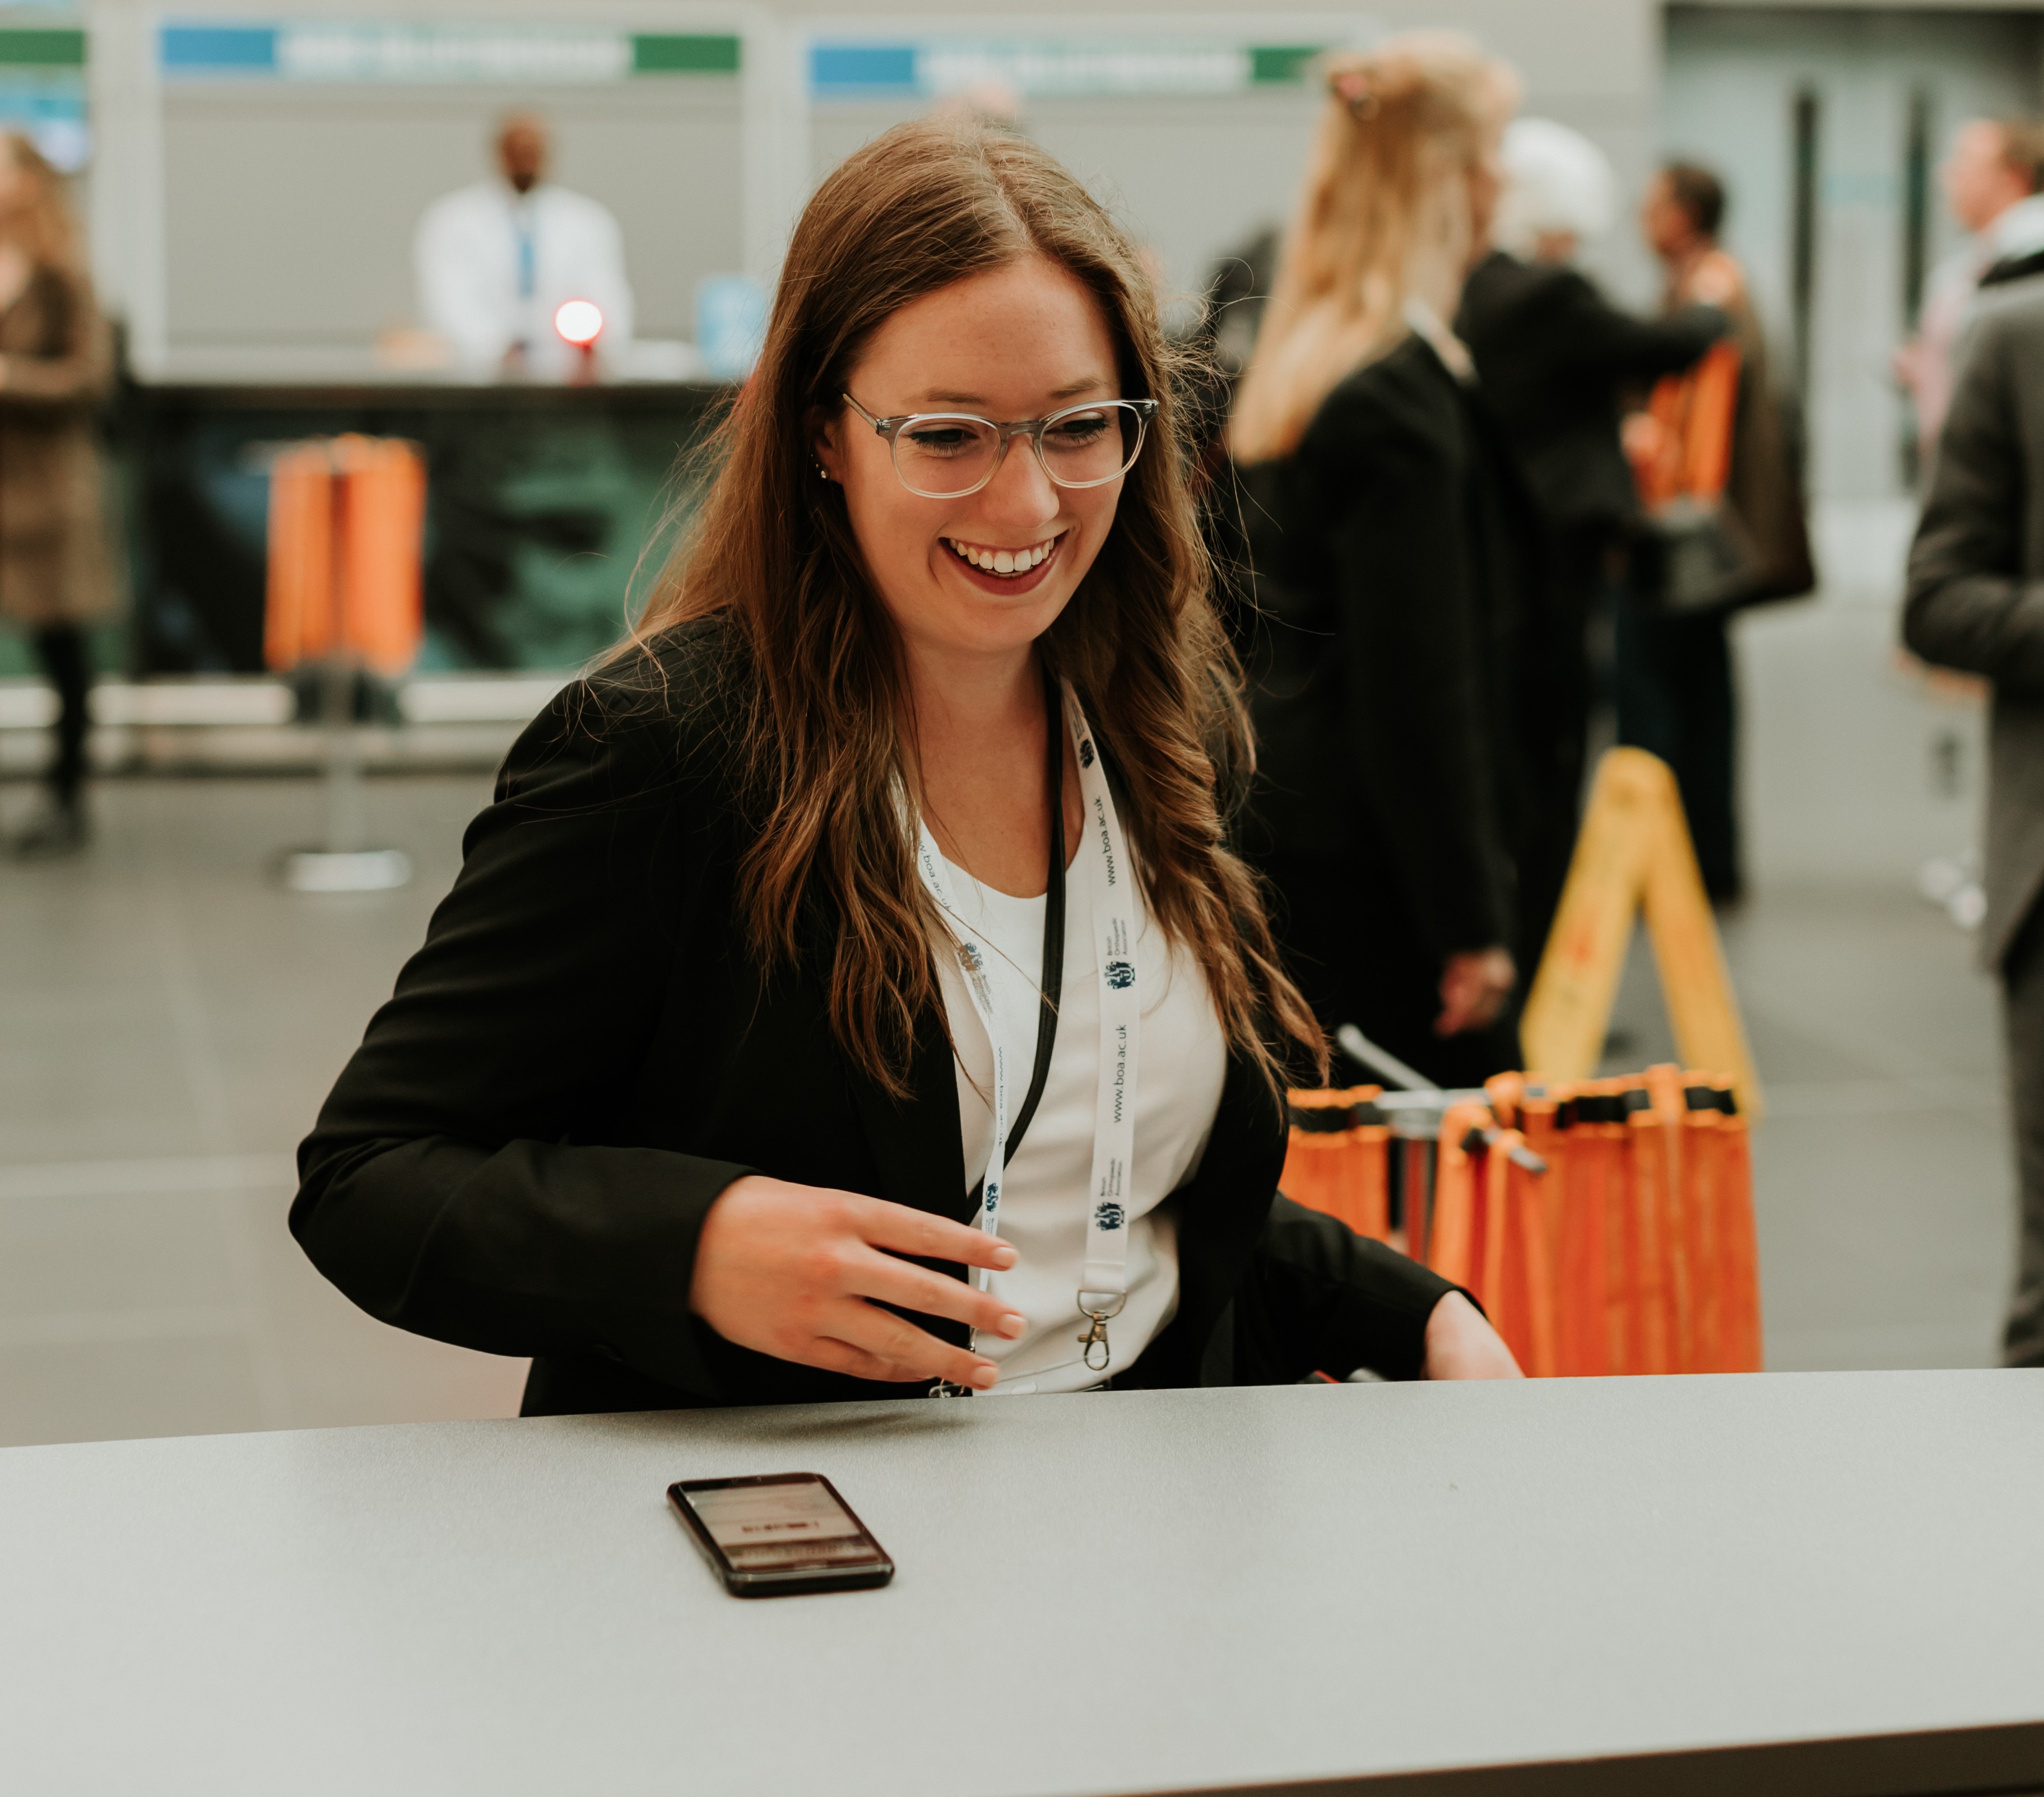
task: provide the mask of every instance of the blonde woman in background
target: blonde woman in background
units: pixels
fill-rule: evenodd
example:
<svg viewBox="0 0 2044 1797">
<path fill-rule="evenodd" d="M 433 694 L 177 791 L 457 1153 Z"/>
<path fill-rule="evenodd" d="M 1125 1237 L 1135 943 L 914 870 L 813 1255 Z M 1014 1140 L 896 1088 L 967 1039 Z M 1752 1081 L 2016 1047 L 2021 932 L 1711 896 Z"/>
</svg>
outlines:
<svg viewBox="0 0 2044 1797">
<path fill-rule="evenodd" d="M 46 854 L 76 849 L 86 835 L 82 794 L 90 668 L 85 625 L 106 610 L 110 597 L 93 413 L 110 386 L 111 358 L 60 178 L 25 136 L 0 132 L 0 617 L 28 632 L 60 702 L 45 809 L 15 841 L 19 852 Z"/>
<path fill-rule="evenodd" d="M 1275 888 L 1287 964 L 1326 1027 L 1347 1022 L 1444 1085 L 1470 1085 L 1519 1062 L 1514 1000 L 1525 944 L 1516 868 L 1546 763 L 1559 750 L 1535 727 L 1526 673 L 1543 632 L 1537 528 L 1501 439 L 1478 399 L 1470 354 L 1450 330 L 1467 271 L 1484 252 L 1499 183 L 1493 159 L 1519 90 L 1512 72 L 1458 33 L 1404 33 L 1327 65 L 1328 102 L 1303 195 L 1231 424 L 1231 450 L 1245 482 L 1259 616 L 1248 651 L 1261 770 L 1247 844 Z"/>
</svg>

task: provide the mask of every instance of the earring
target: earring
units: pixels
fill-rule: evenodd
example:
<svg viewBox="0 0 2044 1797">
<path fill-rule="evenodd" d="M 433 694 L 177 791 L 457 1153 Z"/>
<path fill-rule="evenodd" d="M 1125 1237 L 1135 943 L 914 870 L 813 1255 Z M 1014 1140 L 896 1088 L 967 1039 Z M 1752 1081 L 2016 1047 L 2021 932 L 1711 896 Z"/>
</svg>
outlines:
<svg viewBox="0 0 2044 1797">
<path fill-rule="evenodd" d="M 814 464 L 817 475 L 822 480 L 827 482 L 830 480 L 831 477 L 827 469 L 818 461 Z"/>
</svg>

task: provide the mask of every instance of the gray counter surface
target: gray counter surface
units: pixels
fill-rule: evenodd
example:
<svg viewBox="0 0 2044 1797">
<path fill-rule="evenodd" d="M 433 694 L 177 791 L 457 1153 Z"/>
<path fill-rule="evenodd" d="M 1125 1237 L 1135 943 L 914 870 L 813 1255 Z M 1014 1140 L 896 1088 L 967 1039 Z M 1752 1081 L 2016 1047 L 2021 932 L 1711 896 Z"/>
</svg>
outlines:
<svg viewBox="0 0 2044 1797">
<path fill-rule="evenodd" d="M 1983 1791 L 2044 1785 L 2044 1373 L 1946 1373 L 1243 1390 L 409 1426 L 17 1449 L 0 1453 L 0 1790 L 28 1794 L 758 1793 L 902 1797 L 1054 1797 L 1299 1784 L 1331 1791 Z M 670 1480 L 792 1469 L 828 1473 L 896 1557 L 888 1590 L 741 1603 L 724 1595 L 665 1505 Z M 1643 1766 L 1626 1757 L 1733 1749 Z"/>
</svg>

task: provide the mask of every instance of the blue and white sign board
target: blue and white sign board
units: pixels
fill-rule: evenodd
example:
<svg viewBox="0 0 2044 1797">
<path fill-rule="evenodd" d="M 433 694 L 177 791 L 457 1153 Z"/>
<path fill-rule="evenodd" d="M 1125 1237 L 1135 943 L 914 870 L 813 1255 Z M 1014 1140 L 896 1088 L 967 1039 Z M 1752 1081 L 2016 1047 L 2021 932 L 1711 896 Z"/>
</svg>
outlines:
<svg viewBox="0 0 2044 1797">
<path fill-rule="evenodd" d="M 1234 94 L 1271 85 L 1297 83 L 1321 46 L 1271 46 L 1189 40 L 943 37 L 920 40 L 819 40 L 809 47 L 809 86 L 813 99 L 939 98 L 989 86 L 1001 86 L 1025 99 L 1125 95 L 1207 95 Z"/>
<path fill-rule="evenodd" d="M 24 133 L 52 165 L 64 173 L 77 172 L 87 161 L 89 148 L 85 75 L 88 40 L 82 25 L 25 25 L 17 23 L 0 27 L 0 127 Z M 61 15 L 71 10 L 46 6 L 33 9 L 36 16 Z"/>
<path fill-rule="evenodd" d="M 262 23 L 188 21 L 165 24 L 159 37 L 160 67 L 167 80 L 276 79 L 321 83 L 561 84 L 612 83 L 647 75 L 736 75 L 740 65 L 740 40 L 730 34 L 638 33 L 605 27 L 433 25 L 392 22 Z"/>
</svg>

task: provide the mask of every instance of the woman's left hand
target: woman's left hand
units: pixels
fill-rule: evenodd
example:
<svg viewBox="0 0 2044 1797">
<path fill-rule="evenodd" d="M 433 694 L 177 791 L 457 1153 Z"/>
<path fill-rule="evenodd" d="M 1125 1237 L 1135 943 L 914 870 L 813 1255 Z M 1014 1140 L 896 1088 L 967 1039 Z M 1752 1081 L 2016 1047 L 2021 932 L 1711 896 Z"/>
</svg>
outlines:
<svg viewBox="0 0 2044 1797">
<path fill-rule="evenodd" d="M 1524 1377 L 1509 1348 L 1481 1311 L 1459 1292 L 1450 1292 L 1438 1302 L 1430 1316 L 1425 1330 L 1425 1354 L 1421 1377 L 1430 1380 L 1517 1379 Z"/>
</svg>

